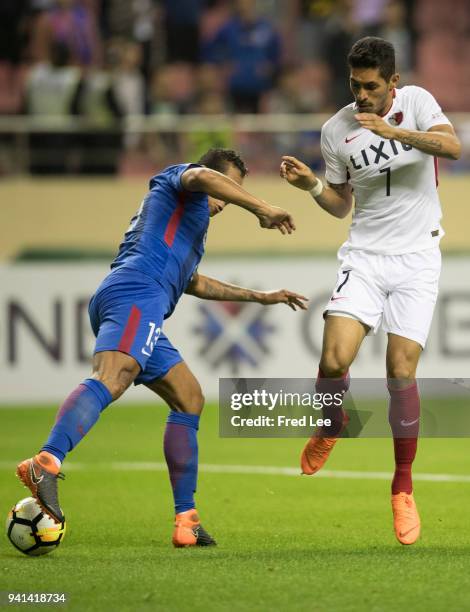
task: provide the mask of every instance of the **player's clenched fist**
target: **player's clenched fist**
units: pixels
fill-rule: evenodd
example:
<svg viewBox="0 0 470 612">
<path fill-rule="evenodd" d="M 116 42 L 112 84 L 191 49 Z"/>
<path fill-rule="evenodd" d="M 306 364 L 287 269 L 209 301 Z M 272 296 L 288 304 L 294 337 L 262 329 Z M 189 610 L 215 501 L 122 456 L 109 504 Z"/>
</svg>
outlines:
<svg viewBox="0 0 470 612">
<path fill-rule="evenodd" d="M 294 186 L 300 189 L 308 191 L 312 190 L 316 186 L 317 178 L 310 168 L 304 163 L 292 156 L 283 156 L 280 168 L 280 176 Z"/>
<path fill-rule="evenodd" d="M 278 229 L 283 234 L 291 234 L 296 228 L 293 218 L 287 211 L 275 206 L 268 206 L 267 209 L 258 214 L 259 223 L 262 228 L 271 229 Z"/>
</svg>

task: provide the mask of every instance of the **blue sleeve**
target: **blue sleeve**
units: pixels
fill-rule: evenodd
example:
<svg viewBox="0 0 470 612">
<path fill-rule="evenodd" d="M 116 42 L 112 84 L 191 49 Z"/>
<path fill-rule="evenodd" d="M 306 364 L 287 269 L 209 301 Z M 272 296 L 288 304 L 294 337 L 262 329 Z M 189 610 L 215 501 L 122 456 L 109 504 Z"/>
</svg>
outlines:
<svg viewBox="0 0 470 612">
<path fill-rule="evenodd" d="M 184 189 L 181 183 L 181 177 L 185 171 L 192 167 L 201 167 L 201 164 L 190 163 L 185 164 L 181 164 L 173 166 L 167 169 L 164 173 L 166 179 L 173 188 L 178 192 L 184 191 Z"/>
</svg>

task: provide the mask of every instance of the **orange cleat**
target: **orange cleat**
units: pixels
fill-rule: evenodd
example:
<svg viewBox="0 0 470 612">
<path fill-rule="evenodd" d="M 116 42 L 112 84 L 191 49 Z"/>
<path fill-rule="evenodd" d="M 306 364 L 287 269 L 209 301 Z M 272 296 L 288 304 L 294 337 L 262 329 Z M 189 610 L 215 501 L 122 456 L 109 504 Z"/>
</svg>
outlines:
<svg viewBox="0 0 470 612">
<path fill-rule="evenodd" d="M 312 436 L 305 446 L 302 452 L 300 461 L 302 474 L 308 475 L 312 475 L 319 471 L 327 460 L 338 438 L 325 438 Z"/>
<path fill-rule="evenodd" d="M 318 432 L 309 439 L 304 448 L 301 455 L 300 462 L 302 474 L 309 475 L 313 475 L 321 469 L 327 460 L 339 437 L 322 437 L 319 432 Z M 349 417 L 345 412 L 343 419 L 343 424 L 338 435 L 342 432 L 349 422 Z"/>
<path fill-rule="evenodd" d="M 49 453 L 43 452 L 34 457 L 23 461 L 17 466 L 16 473 L 18 477 L 26 487 L 30 490 L 32 495 L 45 513 L 58 523 L 62 523 L 65 519 L 59 504 L 57 486 L 57 479 L 64 479 L 64 476 L 58 469 Z"/>
<path fill-rule="evenodd" d="M 178 548 L 180 547 L 199 546 L 207 546 L 216 545 L 215 541 L 204 529 L 201 525 L 196 509 L 190 509 L 190 510 L 177 514 L 175 518 L 175 526 L 172 539 L 173 545 Z"/>
<path fill-rule="evenodd" d="M 395 495 L 392 494 L 391 499 L 394 522 L 394 526 L 395 534 L 399 542 L 404 545 L 410 545 L 416 542 L 420 534 L 420 519 L 413 495 L 402 492 Z"/>
</svg>

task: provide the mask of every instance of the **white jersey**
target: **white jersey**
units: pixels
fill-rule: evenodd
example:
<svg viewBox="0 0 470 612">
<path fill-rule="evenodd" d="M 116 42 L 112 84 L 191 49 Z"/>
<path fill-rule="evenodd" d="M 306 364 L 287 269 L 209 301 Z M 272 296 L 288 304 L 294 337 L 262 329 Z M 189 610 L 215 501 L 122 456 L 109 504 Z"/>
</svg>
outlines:
<svg viewBox="0 0 470 612">
<path fill-rule="evenodd" d="M 350 183 L 356 201 L 348 238 L 343 247 L 381 254 L 401 254 L 420 251 L 436 246 L 444 234 L 439 222 L 442 215 L 437 189 L 437 160 L 431 156 L 398 141 L 384 139 L 361 127 L 354 117 L 357 112 L 355 102 L 342 109 L 323 125 L 321 137 L 321 146 L 326 165 L 326 180 L 332 184 Z M 395 90 L 392 107 L 383 119 L 393 125 L 406 129 L 424 131 L 435 125 L 451 124 L 432 95 L 421 87 L 408 86 Z"/>
</svg>

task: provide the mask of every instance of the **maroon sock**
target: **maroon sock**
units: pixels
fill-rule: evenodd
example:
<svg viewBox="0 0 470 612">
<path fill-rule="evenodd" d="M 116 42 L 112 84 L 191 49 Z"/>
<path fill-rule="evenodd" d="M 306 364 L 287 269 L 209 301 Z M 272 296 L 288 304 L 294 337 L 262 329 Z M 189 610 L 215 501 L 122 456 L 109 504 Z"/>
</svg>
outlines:
<svg viewBox="0 0 470 612">
<path fill-rule="evenodd" d="M 411 494 L 413 490 L 412 479 L 412 464 L 416 455 L 417 445 L 417 438 L 394 438 L 395 470 L 391 488 L 394 495 L 403 492 Z"/>
<path fill-rule="evenodd" d="M 389 414 L 389 420 L 393 435 L 395 462 L 395 471 L 392 483 L 392 494 L 403 492 L 411 494 L 413 489 L 412 482 L 412 465 L 416 455 L 419 429 L 420 403 L 418 388 L 415 380 L 411 385 L 401 389 L 394 389 L 389 386 L 390 397 Z"/>
<path fill-rule="evenodd" d="M 323 418 L 332 420 L 329 427 L 323 426 L 322 430 L 322 434 L 327 437 L 338 437 L 343 427 L 345 417 L 345 413 L 343 409 L 343 402 L 344 396 L 349 388 L 350 382 L 350 378 L 349 371 L 339 378 L 327 378 L 319 367 L 315 388 L 317 393 L 321 393 L 325 399 L 322 410 Z M 330 394 L 334 399 L 327 402 Z M 338 397 L 343 398 L 338 402 Z"/>
</svg>

